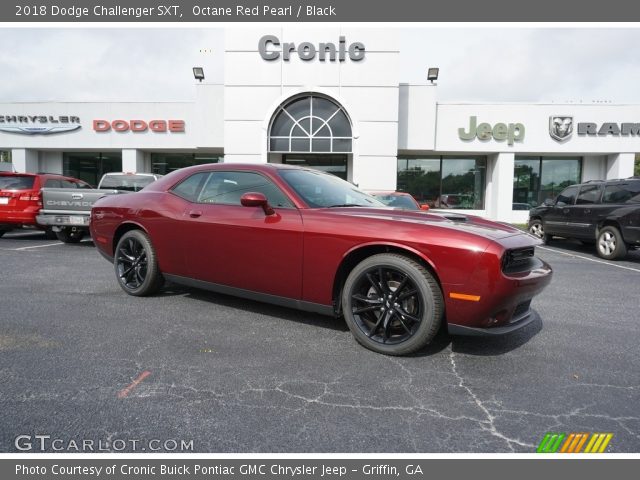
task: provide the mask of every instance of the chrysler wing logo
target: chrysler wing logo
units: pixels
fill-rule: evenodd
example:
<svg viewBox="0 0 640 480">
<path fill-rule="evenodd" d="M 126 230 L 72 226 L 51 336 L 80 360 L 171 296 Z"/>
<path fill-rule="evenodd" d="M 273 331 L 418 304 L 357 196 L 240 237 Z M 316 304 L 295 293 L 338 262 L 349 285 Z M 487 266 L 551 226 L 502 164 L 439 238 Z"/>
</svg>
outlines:
<svg viewBox="0 0 640 480">
<path fill-rule="evenodd" d="M 558 141 L 563 142 L 569 139 L 573 132 L 573 116 L 550 116 L 549 119 L 549 131 L 550 135 L 553 139 Z"/>
<path fill-rule="evenodd" d="M 52 134 L 72 131 L 79 129 L 82 125 L 71 125 L 49 126 L 29 126 L 7 125 L 1 125 L 0 130 L 5 132 L 30 135 L 47 134 Z"/>
</svg>

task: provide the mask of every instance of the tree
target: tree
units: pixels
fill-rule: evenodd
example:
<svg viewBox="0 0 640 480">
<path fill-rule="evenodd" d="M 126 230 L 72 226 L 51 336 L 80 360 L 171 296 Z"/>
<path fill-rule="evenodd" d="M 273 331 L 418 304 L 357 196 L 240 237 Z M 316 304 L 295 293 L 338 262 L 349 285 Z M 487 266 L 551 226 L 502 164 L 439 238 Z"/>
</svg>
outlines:
<svg viewBox="0 0 640 480">
<path fill-rule="evenodd" d="M 636 154 L 635 158 L 634 175 L 635 176 L 640 176 L 640 154 Z"/>
</svg>

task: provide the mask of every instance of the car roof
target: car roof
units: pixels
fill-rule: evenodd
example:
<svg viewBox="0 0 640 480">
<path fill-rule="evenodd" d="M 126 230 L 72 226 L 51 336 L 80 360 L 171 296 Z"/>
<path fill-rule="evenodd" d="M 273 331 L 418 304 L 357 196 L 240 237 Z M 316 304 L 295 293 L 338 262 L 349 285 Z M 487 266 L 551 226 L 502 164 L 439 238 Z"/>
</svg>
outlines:
<svg viewBox="0 0 640 480">
<path fill-rule="evenodd" d="M 158 174 L 146 172 L 107 172 L 102 176 L 129 175 L 150 176 L 157 176 L 161 174 Z"/>
</svg>

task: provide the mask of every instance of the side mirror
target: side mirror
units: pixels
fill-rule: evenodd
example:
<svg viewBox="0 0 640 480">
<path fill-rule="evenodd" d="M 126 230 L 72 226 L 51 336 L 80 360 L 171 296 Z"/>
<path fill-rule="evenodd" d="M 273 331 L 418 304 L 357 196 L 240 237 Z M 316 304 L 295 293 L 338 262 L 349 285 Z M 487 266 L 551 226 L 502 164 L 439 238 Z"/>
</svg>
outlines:
<svg viewBox="0 0 640 480">
<path fill-rule="evenodd" d="M 554 200 L 550 198 L 548 198 L 544 200 L 543 205 L 546 206 L 553 206 L 554 204 Z"/>
<path fill-rule="evenodd" d="M 422 204 L 421 206 L 420 204 L 420 209 L 424 211 L 428 211 L 430 207 L 429 206 L 428 204 Z"/>
<path fill-rule="evenodd" d="M 240 200 L 242 206 L 249 207 L 261 207 L 266 215 L 272 215 L 275 213 L 274 209 L 270 206 L 266 197 L 264 194 L 256 192 L 247 192 L 241 196 Z"/>
</svg>

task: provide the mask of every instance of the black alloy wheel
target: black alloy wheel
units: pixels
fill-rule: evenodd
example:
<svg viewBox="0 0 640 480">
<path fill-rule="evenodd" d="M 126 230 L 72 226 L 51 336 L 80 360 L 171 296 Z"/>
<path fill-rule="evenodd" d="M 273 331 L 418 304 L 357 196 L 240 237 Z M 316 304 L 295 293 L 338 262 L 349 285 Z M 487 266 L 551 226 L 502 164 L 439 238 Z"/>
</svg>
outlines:
<svg viewBox="0 0 640 480">
<path fill-rule="evenodd" d="M 345 319 L 356 340 L 366 347 L 374 351 L 390 355 L 403 355 L 412 353 L 422 348 L 431 341 L 439 328 L 443 312 L 443 302 L 441 290 L 433 276 L 424 266 L 405 256 L 394 254 L 380 254 L 367 258 L 355 267 L 346 280 L 343 292 L 343 308 Z"/>
<path fill-rule="evenodd" d="M 147 234 L 139 230 L 131 230 L 123 235 L 117 245 L 114 257 L 114 266 L 117 279 L 120 286 L 126 293 L 136 296 L 146 296 L 157 292 L 162 284 L 162 277 L 159 271 L 155 251 Z"/>
</svg>

